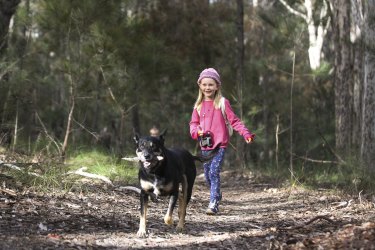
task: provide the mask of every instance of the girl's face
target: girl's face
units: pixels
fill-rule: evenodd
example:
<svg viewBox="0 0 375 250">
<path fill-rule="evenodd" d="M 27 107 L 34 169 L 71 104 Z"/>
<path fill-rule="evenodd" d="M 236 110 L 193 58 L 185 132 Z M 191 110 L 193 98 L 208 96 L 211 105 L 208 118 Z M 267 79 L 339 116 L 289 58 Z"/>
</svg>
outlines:
<svg viewBox="0 0 375 250">
<path fill-rule="evenodd" d="M 214 100 L 216 91 L 218 90 L 218 85 L 215 80 L 214 80 L 210 78 L 203 78 L 200 83 L 199 86 L 199 87 L 203 94 L 205 100 Z"/>
</svg>

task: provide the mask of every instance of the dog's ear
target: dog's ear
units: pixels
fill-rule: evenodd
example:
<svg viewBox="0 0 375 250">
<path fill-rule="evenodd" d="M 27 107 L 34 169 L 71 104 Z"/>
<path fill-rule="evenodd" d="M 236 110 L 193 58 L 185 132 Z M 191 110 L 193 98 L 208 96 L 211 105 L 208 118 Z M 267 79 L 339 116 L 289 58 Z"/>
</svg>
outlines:
<svg viewBox="0 0 375 250">
<path fill-rule="evenodd" d="M 165 129 L 161 132 L 160 136 L 165 137 L 165 136 L 167 133 L 167 129 Z"/>
<path fill-rule="evenodd" d="M 139 134 L 135 132 L 134 135 L 133 139 L 136 145 L 137 143 L 138 145 L 139 140 L 139 136 L 140 138 Z"/>
<path fill-rule="evenodd" d="M 159 139 L 162 144 L 163 146 L 164 144 L 165 138 L 166 132 L 167 134 L 167 129 L 164 129 L 161 133 L 159 137 Z"/>
</svg>

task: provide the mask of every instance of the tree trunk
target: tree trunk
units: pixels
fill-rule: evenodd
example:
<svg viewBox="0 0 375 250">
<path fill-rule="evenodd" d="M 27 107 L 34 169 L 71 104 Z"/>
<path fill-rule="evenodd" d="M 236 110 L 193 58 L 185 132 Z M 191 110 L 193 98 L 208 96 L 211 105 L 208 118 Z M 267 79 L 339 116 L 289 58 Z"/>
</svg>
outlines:
<svg viewBox="0 0 375 250">
<path fill-rule="evenodd" d="M 238 106 L 239 116 L 242 121 L 243 115 L 243 109 L 242 107 L 243 95 L 244 69 L 244 25 L 243 21 L 244 13 L 244 5 L 243 0 L 237 0 L 237 18 L 236 22 L 237 28 L 237 70 L 236 72 L 237 90 Z M 237 156 L 236 156 L 238 163 L 242 166 L 244 166 L 244 144 L 243 139 L 239 137 L 237 141 Z"/>
<path fill-rule="evenodd" d="M 350 39 L 353 44 L 352 48 L 353 62 L 353 107 L 352 122 L 353 120 L 352 144 L 356 149 L 360 149 L 361 143 L 362 112 L 363 86 L 363 55 L 363 37 L 364 33 L 362 28 L 364 27 L 363 21 L 363 12 L 362 1 L 351 0 L 351 28 Z"/>
<path fill-rule="evenodd" d="M 335 118 L 335 128 L 336 148 L 339 154 L 349 155 L 351 149 L 352 139 L 351 141 L 352 123 L 352 114 L 353 110 L 352 106 L 351 89 L 352 74 L 351 59 L 350 28 L 350 1 L 332 0 L 333 7 L 333 25 L 334 35 L 335 57 Z"/>
<path fill-rule="evenodd" d="M 279 0 L 287 9 L 291 13 L 299 17 L 303 18 L 307 26 L 309 41 L 309 47 L 308 51 L 310 66 L 311 70 L 315 70 L 320 67 L 321 61 L 322 49 L 325 36 L 330 22 L 330 18 L 326 18 L 328 14 L 328 5 L 326 0 L 321 0 L 319 4 L 316 4 L 316 2 L 311 0 L 305 0 L 299 4 L 298 8 L 294 8 L 290 5 L 284 0 Z M 319 15 L 319 19 L 317 23 L 313 18 Z M 315 7 L 320 5 L 320 9 Z M 304 11 L 298 11 L 302 9 Z"/>
<path fill-rule="evenodd" d="M 0 0 L 0 56 L 4 55 L 4 53 L 7 47 L 7 41 L 10 22 L 10 21 L 12 17 L 15 13 L 17 7 L 20 2 L 20 0 Z"/>
<path fill-rule="evenodd" d="M 17 7 L 20 2 L 20 0 L 0 0 L 0 61 L 4 58 L 8 43 L 8 35 L 11 17 L 15 14 L 16 10 Z M 10 86 L 9 88 L 7 97 L 4 102 L 4 106 L 1 121 L 1 125 L 6 122 L 6 111 L 7 109 L 8 101 L 12 93 Z M 0 72 L 0 81 L 8 81 L 9 76 L 7 72 L 6 71 L 4 72 Z"/>
<path fill-rule="evenodd" d="M 375 96 L 375 22 L 374 24 L 375 16 L 375 0 L 368 0 L 365 10 L 364 41 L 365 46 L 364 67 L 364 86 L 362 119 L 363 119 L 362 125 L 361 146 L 361 157 L 364 164 L 369 170 L 374 171 L 375 169 Z"/>
</svg>

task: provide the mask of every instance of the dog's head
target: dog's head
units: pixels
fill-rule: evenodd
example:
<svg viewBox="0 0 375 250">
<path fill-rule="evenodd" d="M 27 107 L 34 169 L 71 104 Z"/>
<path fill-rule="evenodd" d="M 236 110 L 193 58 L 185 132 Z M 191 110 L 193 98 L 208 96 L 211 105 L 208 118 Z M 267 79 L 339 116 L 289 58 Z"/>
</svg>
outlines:
<svg viewBox="0 0 375 250">
<path fill-rule="evenodd" d="M 154 167 L 158 165 L 158 163 L 164 159 L 164 138 L 166 131 L 165 131 L 159 136 L 140 136 L 137 134 L 134 135 L 134 140 L 136 144 L 136 154 L 142 165 L 146 170 L 150 170 L 154 168 Z"/>
</svg>

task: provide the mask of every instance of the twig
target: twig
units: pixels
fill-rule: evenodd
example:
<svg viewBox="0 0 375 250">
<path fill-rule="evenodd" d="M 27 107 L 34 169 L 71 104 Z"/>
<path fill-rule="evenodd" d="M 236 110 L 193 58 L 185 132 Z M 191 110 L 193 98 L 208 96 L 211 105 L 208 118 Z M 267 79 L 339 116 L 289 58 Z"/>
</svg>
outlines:
<svg viewBox="0 0 375 250">
<path fill-rule="evenodd" d="M 260 230 L 263 230 L 263 227 L 257 225 L 252 223 L 248 223 L 247 225 Z"/>
<path fill-rule="evenodd" d="M 35 114 L 38 120 L 43 128 L 44 132 L 49 139 L 54 143 L 59 153 L 60 155 L 61 153 L 61 151 L 60 146 L 62 146 L 58 144 L 51 135 L 49 135 L 48 131 L 40 117 L 36 111 Z"/>
<path fill-rule="evenodd" d="M 317 216 L 311 219 L 305 223 L 304 224 L 292 227 L 286 227 L 280 228 L 278 229 L 286 230 L 290 230 L 299 229 L 304 227 L 312 223 L 317 220 L 325 220 L 331 223 L 334 223 L 334 221 L 326 216 L 322 215 L 318 215 L 320 216 Z"/>
<path fill-rule="evenodd" d="M 76 95 L 75 88 L 75 82 L 73 79 L 71 71 L 71 68 L 69 68 L 69 72 L 68 76 L 70 81 L 70 85 L 69 89 L 70 95 L 70 104 L 69 111 L 67 119 L 66 129 L 64 139 L 61 150 L 61 154 L 60 155 L 63 161 L 65 161 L 65 156 L 68 145 L 69 136 L 71 132 L 72 122 L 73 115 L 75 108 L 75 97 L 76 99 L 75 93 Z"/>
<path fill-rule="evenodd" d="M 104 83 L 106 86 L 108 90 L 110 96 L 113 101 L 118 107 L 121 112 L 121 113 L 126 114 L 132 110 L 137 104 L 134 104 L 130 106 L 126 111 L 117 100 L 111 88 L 106 79 L 104 71 L 102 66 L 100 66 L 100 70 L 103 78 Z"/>
<path fill-rule="evenodd" d="M 74 117 L 72 117 L 73 121 L 77 124 L 83 129 L 93 136 L 97 141 L 99 138 L 96 134 L 96 133 L 90 131 L 83 125 L 76 120 L 75 121 Z"/>
<path fill-rule="evenodd" d="M 290 171 L 292 179 L 294 176 L 294 180 L 297 181 L 302 187 L 302 184 L 295 175 L 293 171 L 289 168 L 287 169 Z"/>
<path fill-rule="evenodd" d="M 358 197 L 359 195 L 359 199 L 361 205 L 362 203 L 362 199 L 361 194 L 363 191 L 362 189 L 359 193 Z"/>
<path fill-rule="evenodd" d="M 317 163 L 326 164 L 340 164 L 341 162 L 336 161 L 320 160 L 313 159 L 306 157 L 299 156 L 295 154 L 292 154 L 296 157 L 300 159 L 302 159 L 306 161 Z"/>
<path fill-rule="evenodd" d="M 336 154 L 330 145 L 325 138 L 318 129 L 318 133 L 328 147 L 329 151 L 339 160 L 339 163 L 343 164 L 347 164 L 346 163 L 340 156 Z"/>
</svg>

